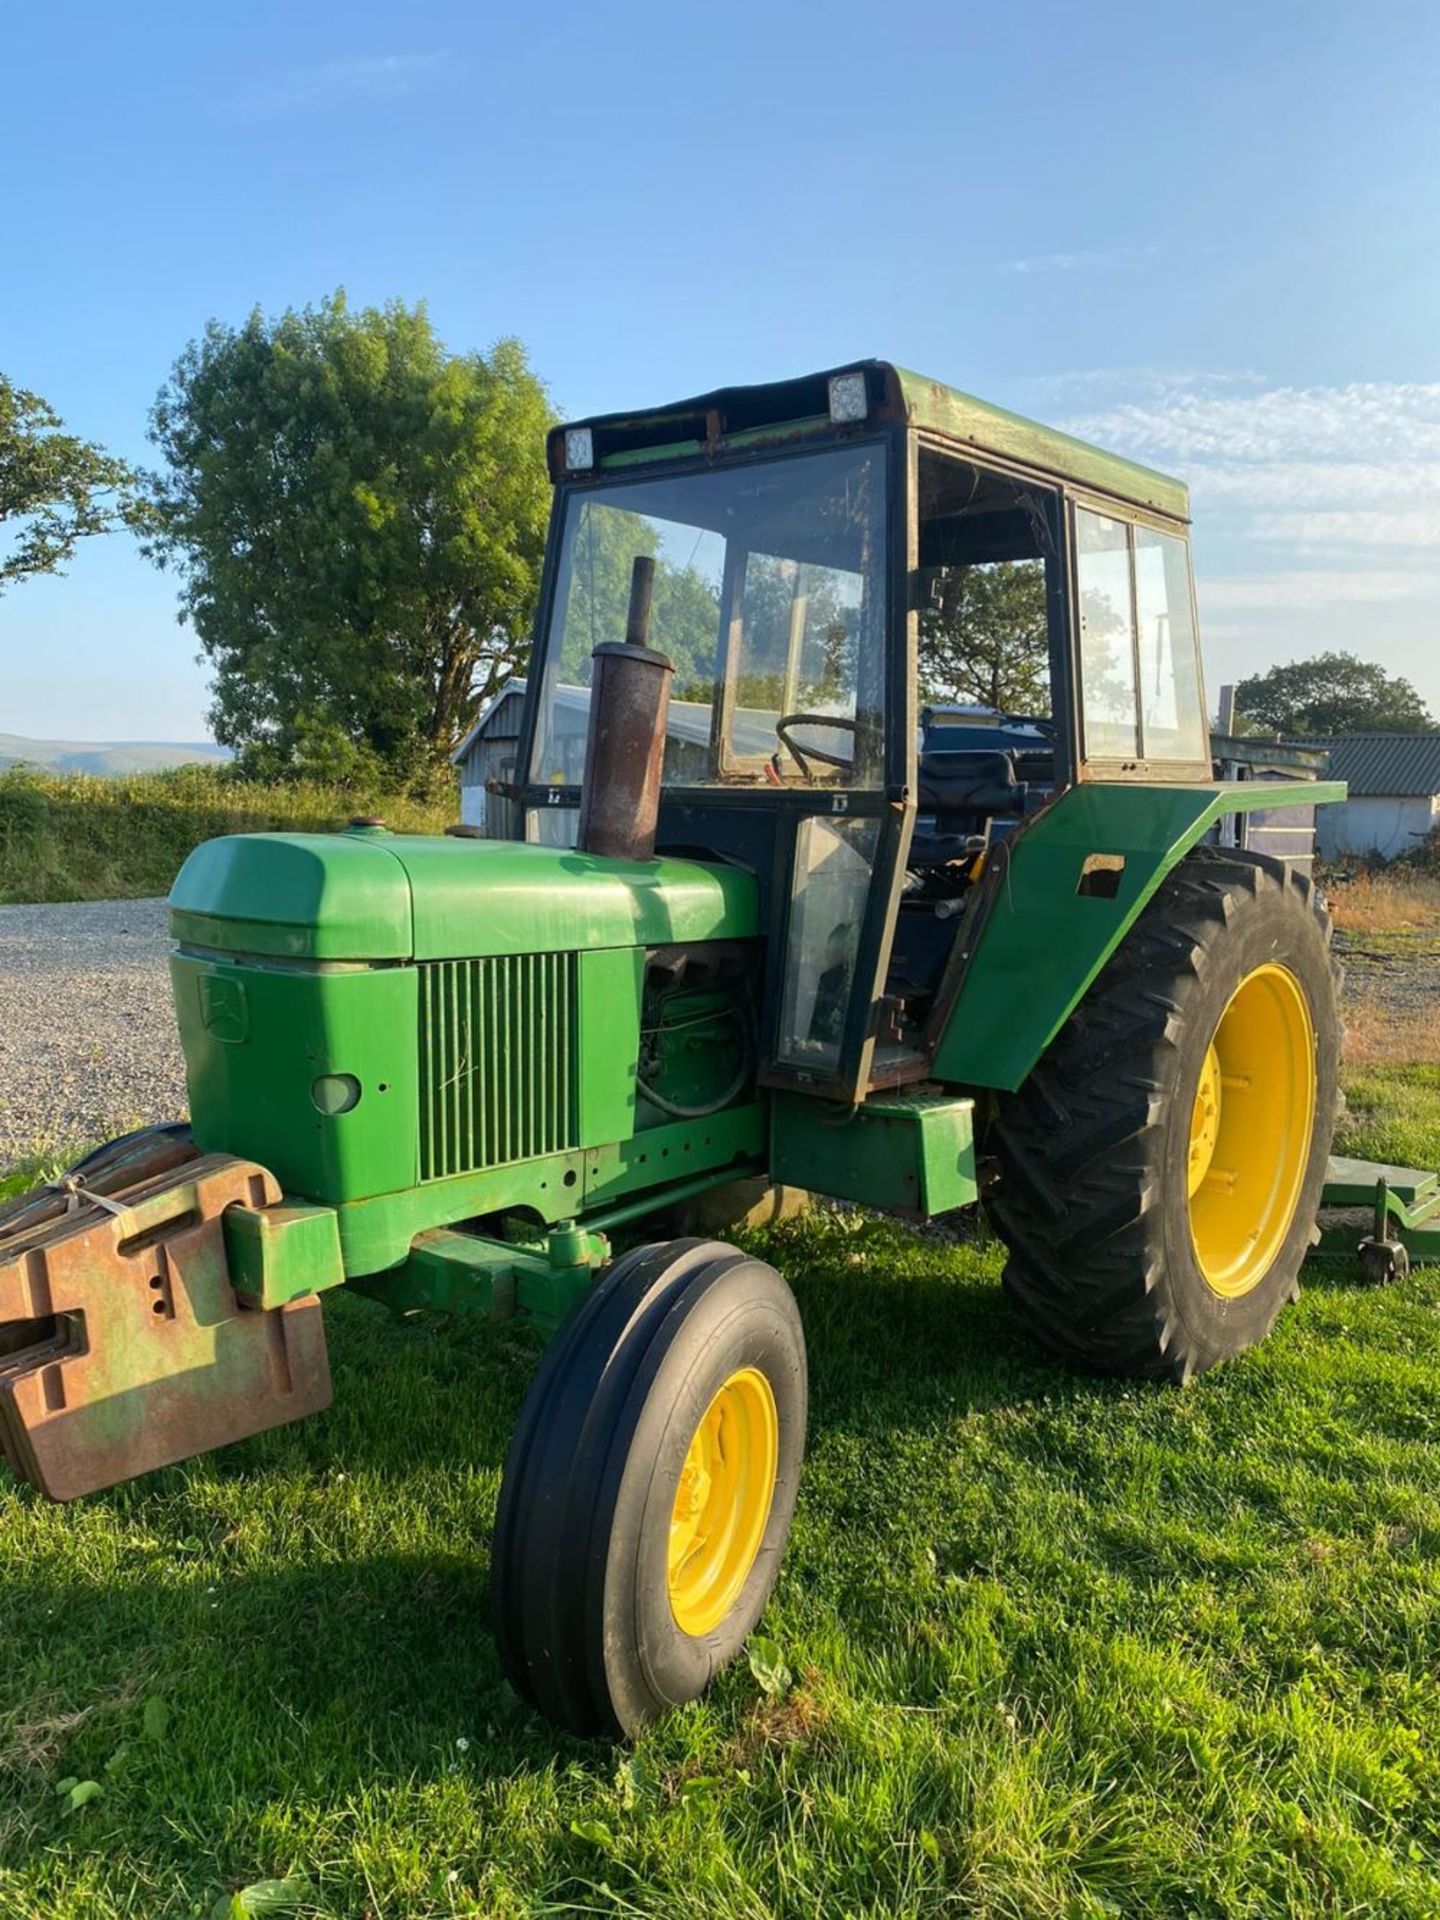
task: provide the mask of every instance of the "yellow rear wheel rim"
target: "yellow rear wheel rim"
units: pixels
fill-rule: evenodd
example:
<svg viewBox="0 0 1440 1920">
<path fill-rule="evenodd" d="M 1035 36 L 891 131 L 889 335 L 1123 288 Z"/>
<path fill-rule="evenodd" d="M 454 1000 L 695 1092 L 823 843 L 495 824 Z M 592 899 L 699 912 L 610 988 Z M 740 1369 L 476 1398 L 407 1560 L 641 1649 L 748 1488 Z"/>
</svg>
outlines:
<svg viewBox="0 0 1440 1920">
<path fill-rule="evenodd" d="M 1284 966 L 1268 962 L 1245 976 L 1219 1019 L 1201 1071 L 1191 1110 L 1187 1173 L 1190 1228 L 1198 1266 L 1211 1291 L 1224 1298 L 1237 1298 L 1253 1289 L 1272 1265 L 1293 1222 L 1310 1156 L 1316 1109 L 1315 1036 L 1308 1004 L 1299 980 Z"/>
<path fill-rule="evenodd" d="M 779 1421 L 773 1391 L 763 1373 L 748 1367 L 732 1372 L 712 1399 L 690 1443 L 677 1490 L 669 1529 L 668 1588 L 672 1615 L 681 1631 L 695 1637 L 712 1631 L 733 1607 L 751 1571 L 768 1523 L 778 1469 Z"/>
</svg>

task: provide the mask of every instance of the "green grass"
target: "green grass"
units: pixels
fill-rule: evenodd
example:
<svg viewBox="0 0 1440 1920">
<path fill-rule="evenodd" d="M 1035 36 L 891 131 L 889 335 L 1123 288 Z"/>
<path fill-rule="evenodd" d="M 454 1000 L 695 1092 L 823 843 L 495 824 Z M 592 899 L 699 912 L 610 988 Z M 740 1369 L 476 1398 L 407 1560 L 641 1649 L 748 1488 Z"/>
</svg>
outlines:
<svg viewBox="0 0 1440 1920">
<path fill-rule="evenodd" d="M 1351 1070 L 1346 1078 L 1347 1110 L 1337 1136 L 1337 1151 L 1380 1161 L 1429 1169 L 1440 1169 L 1440 1064 L 1409 1066 L 1377 1064 Z"/>
<path fill-rule="evenodd" d="M 99 1920 L 205 1914 L 226 1889 L 301 1867 L 314 1892 L 302 1912 L 376 1920 L 572 1912 L 705 1917 L 964 1913 L 992 1916 L 1440 1914 L 1440 1271 L 1382 1293 L 1321 1273 L 1266 1346 L 1181 1393 L 1072 1376 L 1040 1359 L 1007 1312 L 991 1251 L 928 1245 L 886 1221 L 824 1215 L 757 1240 L 793 1281 L 805 1315 L 813 1373 L 810 1453 L 791 1550 L 764 1624 L 796 1678 L 782 1698 L 768 1700 L 745 1665 L 631 1751 L 564 1740 L 523 1710 L 502 1684 L 487 1627 L 487 1541 L 505 1446 L 537 1348 L 532 1335 L 452 1323 L 398 1328 L 358 1299 L 330 1305 L 337 1406 L 330 1416 L 61 1511 L 13 1488 L 0 1493 L 4 1658 L 0 1679 L 0 1913 L 8 1920 Z M 1369 1075 L 1352 1089 L 1348 1147 L 1426 1164 L 1440 1140 L 1440 1085 L 1434 1072 Z M 97 1780 L 104 1796 L 67 1814 L 58 1781 Z"/>
<path fill-rule="evenodd" d="M 266 783 L 244 782 L 227 770 L 194 765 L 166 773 L 105 777 L 0 770 L 0 904 L 152 896 L 166 893 L 185 857 L 200 841 L 224 833 L 266 830 L 332 830 L 357 813 L 379 813 L 399 832 L 439 832 L 459 816 L 455 797 L 443 795 L 433 803 L 304 781 Z"/>
</svg>

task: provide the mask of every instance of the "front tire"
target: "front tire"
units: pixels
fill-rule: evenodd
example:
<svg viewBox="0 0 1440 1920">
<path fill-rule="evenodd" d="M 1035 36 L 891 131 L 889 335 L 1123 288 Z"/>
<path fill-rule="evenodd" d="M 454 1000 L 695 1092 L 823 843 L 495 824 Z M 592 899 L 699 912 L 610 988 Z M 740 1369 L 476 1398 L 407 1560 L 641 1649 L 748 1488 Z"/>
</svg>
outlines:
<svg viewBox="0 0 1440 1920">
<path fill-rule="evenodd" d="M 1002 1097 L 992 1140 L 1002 1173 L 991 1214 L 1009 1250 L 1004 1286 L 1039 1341 L 1064 1359 L 1102 1371 L 1185 1379 L 1265 1338 L 1282 1307 L 1299 1294 L 1298 1271 L 1311 1242 L 1338 1106 L 1339 1021 L 1328 918 L 1310 881 L 1282 864 L 1250 853 L 1193 850 L 1159 890 L 1019 1093 Z"/>
<path fill-rule="evenodd" d="M 494 1536 L 492 1574 L 497 1637 L 505 1671 L 518 1692 L 556 1724 L 581 1735 L 631 1735 L 670 1709 L 697 1697 L 742 1647 L 769 1597 L 790 1528 L 803 1456 L 807 1385 L 804 1339 L 794 1301 L 781 1277 L 767 1265 L 715 1240 L 680 1240 L 637 1249 L 608 1268 L 551 1344 L 523 1407 L 507 1457 Z"/>
</svg>

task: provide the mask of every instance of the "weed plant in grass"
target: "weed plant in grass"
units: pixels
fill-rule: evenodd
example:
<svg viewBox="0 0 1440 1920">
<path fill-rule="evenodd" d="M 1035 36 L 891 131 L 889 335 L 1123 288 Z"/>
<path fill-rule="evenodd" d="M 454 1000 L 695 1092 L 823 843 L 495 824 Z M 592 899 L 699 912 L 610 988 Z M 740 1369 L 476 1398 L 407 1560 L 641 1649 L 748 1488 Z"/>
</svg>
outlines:
<svg viewBox="0 0 1440 1920">
<path fill-rule="evenodd" d="M 198 842 L 219 834 L 268 830 L 332 831 L 356 813 L 380 813 L 398 832 L 440 832 L 459 816 L 453 792 L 423 803 L 398 794 L 344 789 L 310 781 L 263 783 L 243 780 L 228 769 L 192 765 L 164 773 L 110 778 L 39 773 L 19 768 L 0 772 L 0 904 L 153 896 L 166 893 L 185 858 Z"/>
<path fill-rule="evenodd" d="M 506 1443 L 540 1345 L 529 1332 L 449 1322 L 396 1325 L 358 1298 L 328 1305 L 337 1393 L 334 1413 L 62 1511 L 8 1485 L 0 1490 L 0 1566 L 7 1620 L 0 1684 L 0 1913 L 8 1920 L 161 1920 L 207 1912 L 227 1890 L 298 1869 L 312 1890 L 297 1910 L 339 1920 L 586 1912 L 690 1920 L 777 1915 L 1186 1916 L 1440 1916 L 1440 1375 L 1434 1363 L 1440 1272 L 1380 1292 L 1323 1272 L 1261 1350 L 1181 1391 L 1074 1376 L 1040 1358 L 1005 1308 L 993 1250 L 935 1244 L 885 1220 L 826 1212 L 752 1240 L 795 1284 L 813 1368 L 810 1453 L 792 1545 L 762 1630 L 779 1650 L 724 1674 L 711 1696 L 626 1749 L 565 1740 L 522 1708 L 502 1682 L 488 1629 L 487 1544 Z M 1348 1148 L 1425 1165 L 1440 1148 L 1440 1080 L 1398 1071 L 1352 1083 Z M 92 1780 L 103 1790 L 73 1811 L 74 1786 Z"/>
</svg>

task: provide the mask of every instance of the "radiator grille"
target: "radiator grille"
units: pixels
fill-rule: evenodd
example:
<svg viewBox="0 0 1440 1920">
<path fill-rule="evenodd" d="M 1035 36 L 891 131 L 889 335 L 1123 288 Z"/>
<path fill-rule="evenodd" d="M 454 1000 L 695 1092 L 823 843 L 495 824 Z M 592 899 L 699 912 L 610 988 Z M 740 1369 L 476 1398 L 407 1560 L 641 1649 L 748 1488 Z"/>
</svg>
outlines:
<svg viewBox="0 0 1440 1920">
<path fill-rule="evenodd" d="M 429 1180 L 574 1148 L 578 1133 L 575 1058 L 577 955 L 549 953 L 429 963 L 419 967 L 420 1175 Z"/>
</svg>

